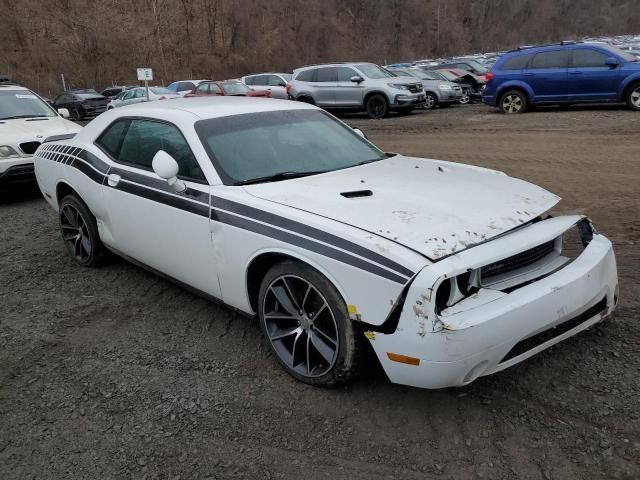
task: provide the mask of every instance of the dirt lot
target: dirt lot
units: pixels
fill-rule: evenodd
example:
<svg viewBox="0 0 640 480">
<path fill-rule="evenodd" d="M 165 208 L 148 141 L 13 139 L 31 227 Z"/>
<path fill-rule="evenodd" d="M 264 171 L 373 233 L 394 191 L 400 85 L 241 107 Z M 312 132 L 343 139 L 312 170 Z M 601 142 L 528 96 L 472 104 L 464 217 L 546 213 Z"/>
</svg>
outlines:
<svg viewBox="0 0 640 480">
<path fill-rule="evenodd" d="M 640 311 L 640 115 L 619 108 L 538 111 L 517 117 L 503 117 L 480 105 L 429 112 L 375 122 L 360 118 L 347 119 L 387 150 L 496 168 L 548 188 L 564 198 L 557 211 L 587 213 L 616 246 L 621 283 L 621 303 L 614 318 L 518 366 L 460 389 L 426 391 L 391 385 L 374 360 L 356 383 L 337 390 L 320 390 L 297 383 L 278 368 L 264 345 L 257 324 L 210 303 L 117 258 L 98 270 L 79 269 L 66 255 L 57 228 L 56 217 L 37 193 L 5 196 L 0 210 L 0 478 L 177 479 L 205 478 L 338 479 L 511 478 L 515 479 L 640 478 L 640 326 L 637 319 Z"/>
</svg>

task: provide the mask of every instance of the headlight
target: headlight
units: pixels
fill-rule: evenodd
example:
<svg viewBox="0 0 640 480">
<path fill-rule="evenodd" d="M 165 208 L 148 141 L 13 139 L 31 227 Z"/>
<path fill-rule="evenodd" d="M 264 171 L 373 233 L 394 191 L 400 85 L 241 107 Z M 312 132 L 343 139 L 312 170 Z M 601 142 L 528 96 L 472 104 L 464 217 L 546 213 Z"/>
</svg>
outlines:
<svg viewBox="0 0 640 480">
<path fill-rule="evenodd" d="M 10 146 L 0 146 L 0 159 L 5 159 L 19 156 L 18 152 L 13 148 Z"/>
<path fill-rule="evenodd" d="M 439 86 L 438 84 L 438 89 L 443 90 L 452 90 L 453 88 L 452 86 L 445 84 L 440 84 Z"/>
<path fill-rule="evenodd" d="M 462 274 L 444 280 L 437 289 L 435 302 L 437 315 L 443 310 L 457 303 L 461 300 L 475 293 L 479 290 L 478 286 L 479 280 L 479 270 L 470 270 Z"/>
<path fill-rule="evenodd" d="M 390 87 L 402 90 L 409 90 L 409 88 L 407 85 L 401 84 L 389 84 Z"/>
</svg>

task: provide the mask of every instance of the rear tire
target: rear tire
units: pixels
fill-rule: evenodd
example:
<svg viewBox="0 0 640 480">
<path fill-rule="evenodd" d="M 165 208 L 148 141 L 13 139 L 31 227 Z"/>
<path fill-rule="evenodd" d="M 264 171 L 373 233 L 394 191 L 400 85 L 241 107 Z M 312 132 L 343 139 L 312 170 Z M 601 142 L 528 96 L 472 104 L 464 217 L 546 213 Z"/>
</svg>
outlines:
<svg viewBox="0 0 640 480">
<path fill-rule="evenodd" d="M 465 105 L 470 103 L 471 101 L 471 92 L 470 88 L 463 88 L 462 91 L 462 96 L 459 101 L 459 103 Z"/>
<path fill-rule="evenodd" d="M 370 118 L 375 119 L 380 119 L 384 118 L 388 115 L 389 109 L 389 105 L 387 99 L 383 95 L 379 94 L 375 94 L 368 98 L 365 105 L 365 109 Z"/>
<path fill-rule="evenodd" d="M 526 95 L 520 90 L 511 90 L 504 93 L 500 98 L 498 105 L 500 112 L 504 114 L 516 114 L 527 112 L 528 102 Z"/>
<path fill-rule="evenodd" d="M 315 105 L 315 101 L 310 97 L 307 96 L 297 97 L 297 101 L 304 103 L 309 103 L 307 104 Z"/>
<path fill-rule="evenodd" d="M 72 109 L 71 113 L 71 117 L 74 121 L 78 122 L 82 121 L 82 117 L 80 113 L 77 109 Z"/>
<path fill-rule="evenodd" d="M 626 102 L 629 108 L 635 111 L 640 111 L 640 82 L 639 82 L 632 85 L 629 89 L 626 98 Z"/>
<path fill-rule="evenodd" d="M 425 109 L 429 110 L 433 109 L 437 107 L 439 102 L 437 97 L 434 93 L 428 92 L 427 92 L 425 96 Z"/>
<path fill-rule="evenodd" d="M 104 256 L 104 247 L 99 236 L 96 219 L 82 200 L 75 194 L 69 194 L 62 199 L 59 208 L 59 219 L 62 236 L 70 256 L 79 264 L 86 267 L 95 267 L 99 265 Z"/>
<path fill-rule="evenodd" d="M 277 264 L 270 269 L 263 279 L 259 293 L 258 310 L 260 325 L 271 351 L 285 371 L 298 380 L 314 386 L 329 387 L 348 382 L 359 372 L 364 339 L 349 316 L 345 302 L 331 282 L 316 270 L 300 262 L 288 260 Z"/>
</svg>

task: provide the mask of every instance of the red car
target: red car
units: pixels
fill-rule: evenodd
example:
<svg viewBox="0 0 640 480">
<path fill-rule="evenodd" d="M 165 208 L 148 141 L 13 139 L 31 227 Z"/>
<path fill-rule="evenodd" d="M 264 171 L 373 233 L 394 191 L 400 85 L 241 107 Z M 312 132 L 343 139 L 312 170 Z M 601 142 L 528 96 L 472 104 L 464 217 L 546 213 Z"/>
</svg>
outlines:
<svg viewBox="0 0 640 480">
<path fill-rule="evenodd" d="M 184 96 L 188 97 L 211 96 L 237 96 L 260 97 L 271 98 L 271 92 L 267 90 L 253 90 L 239 80 L 227 80 L 225 81 L 209 81 L 200 83 L 193 91 Z"/>
</svg>

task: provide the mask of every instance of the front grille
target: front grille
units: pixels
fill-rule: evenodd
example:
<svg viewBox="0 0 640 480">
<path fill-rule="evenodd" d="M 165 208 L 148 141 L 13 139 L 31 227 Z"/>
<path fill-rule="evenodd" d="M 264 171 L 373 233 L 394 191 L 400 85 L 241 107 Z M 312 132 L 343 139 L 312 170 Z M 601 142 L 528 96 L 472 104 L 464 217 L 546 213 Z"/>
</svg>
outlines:
<svg viewBox="0 0 640 480">
<path fill-rule="evenodd" d="M 526 339 L 516 344 L 499 363 L 503 363 L 509 360 L 525 353 L 575 328 L 589 320 L 597 314 L 604 313 L 607 307 L 606 296 L 598 303 L 583 313 L 575 317 Z"/>
<path fill-rule="evenodd" d="M 25 154 L 30 155 L 34 154 L 38 147 L 40 146 L 41 142 L 36 141 L 21 143 L 20 148 Z"/>
<path fill-rule="evenodd" d="M 555 239 L 547 242 L 515 255 L 491 264 L 485 266 L 481 268 L 481 278 L 483 282 L 491 278 L 511 272 L 535 263 L 553 252 L 555 247 Z"/>
</svg>

